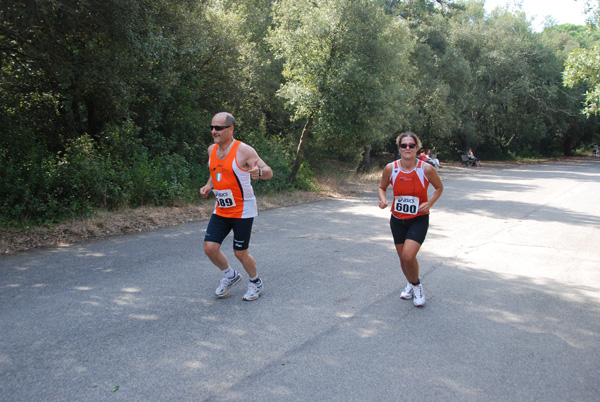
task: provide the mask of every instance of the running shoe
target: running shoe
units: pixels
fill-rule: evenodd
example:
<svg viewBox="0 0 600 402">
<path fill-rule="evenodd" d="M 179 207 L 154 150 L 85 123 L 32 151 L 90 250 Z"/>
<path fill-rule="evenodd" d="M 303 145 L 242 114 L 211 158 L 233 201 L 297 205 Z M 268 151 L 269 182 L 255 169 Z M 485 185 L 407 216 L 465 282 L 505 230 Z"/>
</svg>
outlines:
<svg viewBox="0 0 600 402">
<path fill-rule="evenodd" d="M 425 297 L 423 292 L 423 288 L 422 284 L 418 284 L 420 285 L 413 286 L 413 296 L 414 294 L 413 301 L 414 305 L 418 307 L 423 306 L 425 303 Z"/>
<path fill-rule="evenodd" d="M 262 290 L 263 286 L 262 280 L 259 279 L 257 282 L 249 282 L 246 294 L 243 296 L 243 300 L 246 301 L 250 301 L 255 300 L 259 298 L 259 295 Z"/>
<path fill-rule="evenodd" d="M 402 299 L 411 299 L 413 296 L 413 286 L 411 283 L 407 283 L 407 284 L 404 290 L 402 291 L 401 296 Z"/>
<path fill-rule="evenodd" d="M 227 277 L 222 277 L 220 281 L 220 285 L 215 291 L 215 295 L 218 297 L 222 297 L 228 294 L 231 288 L 232 287 L 240 282 L 241 278 L 241 276 L 237 271 L 235 275 L 232 279 L 225 278 Z"/>
</svg>

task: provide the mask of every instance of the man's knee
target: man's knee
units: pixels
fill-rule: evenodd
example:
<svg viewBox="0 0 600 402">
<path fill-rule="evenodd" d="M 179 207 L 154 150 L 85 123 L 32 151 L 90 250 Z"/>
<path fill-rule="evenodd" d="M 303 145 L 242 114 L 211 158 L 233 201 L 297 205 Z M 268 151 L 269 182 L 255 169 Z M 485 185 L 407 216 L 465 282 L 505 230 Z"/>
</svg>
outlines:
<svg viewBox="0 0 600 402">
<path fill-rule="evenodd" d="M 218 254 L 221 245 L 219 243 L 209 242 L 204 242 L 204 251 L 207 256 L 213 256 L 217 254 Z"/>
<path fill-rule="evenodd" d="M 250 255 L 249 252 L 249 250 L 247 249 L 242 250 L 234 249 L 234 254 L 237 259 L 241 262 L 245 261 Z"/>
</svg>

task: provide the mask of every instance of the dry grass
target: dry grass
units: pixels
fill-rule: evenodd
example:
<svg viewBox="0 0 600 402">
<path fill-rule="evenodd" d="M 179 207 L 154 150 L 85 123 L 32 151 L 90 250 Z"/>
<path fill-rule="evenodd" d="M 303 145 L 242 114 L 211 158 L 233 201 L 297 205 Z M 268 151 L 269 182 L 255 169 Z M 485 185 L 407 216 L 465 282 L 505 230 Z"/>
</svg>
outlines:
<svg viewBox="0 0 600 402">
<path fill-rule="evenodd" d="M 100 212 L 89 218 L 73 220 L 50 226 L 32 228 L 24 230 L 5 229 L 0 231 L 0 254 L 12 254 L 37 248 L 55 246 L 66 246 L 85 241 L 179 225 L 208 219 L 212 212 L 214 200 L 207 200 L 195 205 L 181 205 L 170 207 L 144 207 L 133 209 L 125 209 L 114 212 Z M 376 189 L 380 179 L 382 169 L 392 156 L 386 154 L 379 160 L 375 160 L 373 170 L 368 173 L 356 173 L 340 162 L 327 161 L 326 173 L 315 176 L 319 190 L 314 192 L 297 191 L 258 197 L 259 210 L 266 210 L 358 194 Z M 552 161 L 553 159 L 510 162 L 482 162 L 486 166 L 511 166 Z M 462 169 L 459 162 L 446 162 L 442 165 L 448 168 Z"/>
<path fill-rule="evenodd" d="M 169 207 L 144 207 L 133 209 L 128 208 L 112 212 L 102 211 L 89 218 L 66 221 L 55 225 L 25 229 L 7 229 L 0 231 L 0 254 L 12 254 L 38 248 L 56 246 L 66 246 L 86 241 L 131 233 L 147 231 L 205 220 L 209 218 L 213 210 L 214 200 L 207 200 L 195 205 L 184 205 Z M 335 174 L 320 175 L 316 177 L 319 190 L 315 192 L 297 191 L 258 197 L 259 211 L 295 205 L 356 194 L 376 188 L 381 172 L 376 170 L 368 174 L 357 174 L 340 165 L 337 169 L 331 169 Z"/>
</svg>

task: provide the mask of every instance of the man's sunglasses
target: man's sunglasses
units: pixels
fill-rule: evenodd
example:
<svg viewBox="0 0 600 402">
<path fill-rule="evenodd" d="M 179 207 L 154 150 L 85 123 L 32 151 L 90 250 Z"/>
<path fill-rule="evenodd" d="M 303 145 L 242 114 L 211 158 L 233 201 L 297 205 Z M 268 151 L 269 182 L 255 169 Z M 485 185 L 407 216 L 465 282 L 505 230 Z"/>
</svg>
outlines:
<svg viewBox="0 0 600 402">
<path fill-rule="evenodd" d="M 212 125 L 210 126 L 211 132 L 213 129 L 217 131 L 221 131 L 225 129 L 226 128 L 232 127 L 231 125 L 225 126 L 216 126 Z"/>
<path fill-rule="evenodd" d="M 404 149 L 408 147 L 408 148 L 412 149 L 416 148 L 417 145 L 415 144 L 408 144 L 402 143 L 404 144 L 400 144 L 399 147 Z"/>
</svg>

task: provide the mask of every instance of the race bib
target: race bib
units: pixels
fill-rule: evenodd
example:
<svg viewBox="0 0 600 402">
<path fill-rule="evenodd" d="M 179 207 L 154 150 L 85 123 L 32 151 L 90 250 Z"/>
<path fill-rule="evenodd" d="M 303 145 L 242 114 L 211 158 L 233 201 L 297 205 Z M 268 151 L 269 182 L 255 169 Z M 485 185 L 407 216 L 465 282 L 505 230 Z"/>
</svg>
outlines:
<svg viewBox="0 0 600 402">
<path fill-rule="evenodd" d="M 395 198 L 393 207 L 395 212 L 413 215 L 417 215 L 420 201 L 418 197 L 412 196 L 399 196 Z"/>
<path fill-rule="evenodd" d="M 214 193 L 219 207 L 224 208 L 228 208 L 236 206 L 236 204 L 233 195 L 232 190 L 228 189 L 226 190 L 213 190 Z"/>
</svg>

